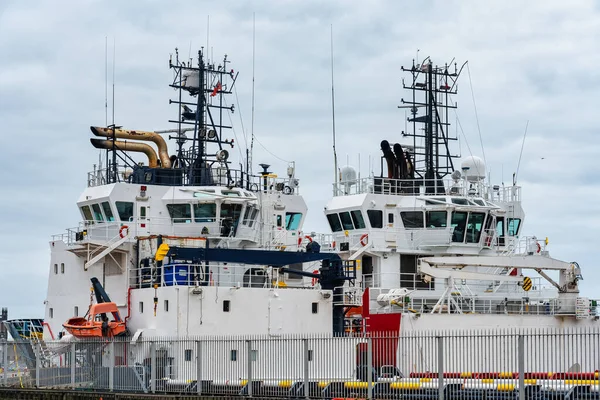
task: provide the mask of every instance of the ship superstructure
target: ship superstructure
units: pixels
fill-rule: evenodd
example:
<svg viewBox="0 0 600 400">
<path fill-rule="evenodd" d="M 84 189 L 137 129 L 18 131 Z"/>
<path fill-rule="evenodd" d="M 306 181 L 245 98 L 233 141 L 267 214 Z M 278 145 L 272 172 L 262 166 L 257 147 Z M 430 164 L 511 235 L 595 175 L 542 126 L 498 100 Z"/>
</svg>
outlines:
<svg viewBox="0 0 600 400">
<path fill-rule="evenodd" d="M 269 164 L 261 164 L 258 174 L 251 174 L 248 154 L 236 166 L 229 155 L 237 144 L 226 135 L 232 126 L 225 122 L 227 113 L 234 112 L 235 106 L 227 102 L 238 76 L 225 56 L 219 65 L 206 61 L 201 50 L 196 60 L 181 61 L 177 53 L 168 61 L 174 77 L 170 85 L 177 95 L 169 102 L 178 109 L 175 129 L 163 131 L 142 131 L 115 126 L 91 127 L 93 147 L 105 150 L 106 168 L 95 168 L 88 176 L 88 185 L 77 202 L 83 220 L 77 227 L 53 238 L 46 307 L 46 339 L 62 336 L 64 322 L 74 317 L 83 317 L 93 301 L 90 291 L 90 279 L 96 278 L 118 308 L 131 334 L 183 336 L 187 335 L 244 333 L 273 335 L 331 330 L 333 307 L 332 290 L 303 290 L 315 287 L 325 254 L 315 256 L 321 249 L 311 236 L 302 232 L 307 209 L 292 162 L 281 178 L 271 172 Z M 196 251 L 185 258 L 172 253 L 164 259 L 156 257 L 157 250 L 162 244 Z M 257 250 L 267 251 L 268 258 L 254 261 L 231 250 L 246 252 Z M 135 156 L 138 152 L 145 156 L 142 161 Z"/>
<path fill-rule="evenodd" d="M 596 323 L 596 301 L 580 296 L 578 282 L 582 277 L 577 262 L 565 262 L 549 257 L 548 239 L 522 236 L 525 214 L 521 204 L 522 189 L 514 182 L 509 186 L 489 184 L 486 180 L 486 165 L 481 158 L 471 155 L 459 161 L 452 149 L 455 139 L 450 130 L 451 111 L 458 106 L 451 99 L 457 92 L 457 82 L 462 69 L 454 65 L 436 66 L 428 59 L 401 70 L 409 77 L 403 80 L 403 88 L 408 94 L 399 107 L 408 111 L 407 129 L 394 137 L 398 143 L 381 138 L 381 174 L 360 179 L 352 166 L 342 167 L 325 211 L 332 233 L 332 241 L 344 259 L 355 260 L 359 263 L 359 279 L 365 294 L 362 308 L 355 308 L 347 314 L 356 318 L 346 324 L 350 332 L 403 331 L 457 327 L 464 329 L 515 326 L 583 326 Z"/>
</svg>

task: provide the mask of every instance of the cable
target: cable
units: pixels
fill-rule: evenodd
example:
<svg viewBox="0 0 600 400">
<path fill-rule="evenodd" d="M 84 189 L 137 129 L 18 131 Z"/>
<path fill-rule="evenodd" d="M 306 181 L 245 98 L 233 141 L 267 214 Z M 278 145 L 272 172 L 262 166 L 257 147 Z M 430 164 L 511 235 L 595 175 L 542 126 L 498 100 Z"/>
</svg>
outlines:
<svg viewBox="0 0 600 400">
<path fill-rule="evenodd" d="M 471 91 L 475 114 L 476 120 L 479 136 L 484 162 L 487 165 L 486 159 L 482 137 L 480 126 L 477 109 L 475 99 L 471 77 L 470 70 L 468 62 L 467 63 L 467 70 L 469 79 L 470 89 Z"/>
<path fill-rule="evenodd" d="M 290 161 L 283 159 L 270 151 L 260 142 L 256 136 L 254 136 L 254 140 L 268 153 L 277 159 L 284 162 L 289 163 L 290 163 Z"/>
</svg>

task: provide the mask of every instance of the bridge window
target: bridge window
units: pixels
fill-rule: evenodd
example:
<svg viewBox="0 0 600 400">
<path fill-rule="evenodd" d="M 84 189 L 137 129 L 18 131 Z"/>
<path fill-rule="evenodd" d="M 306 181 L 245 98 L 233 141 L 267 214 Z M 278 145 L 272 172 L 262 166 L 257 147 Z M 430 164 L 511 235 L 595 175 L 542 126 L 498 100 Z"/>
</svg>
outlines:
<svg viewBox="0 0 600 400">
<path fill-rule="evenodd" d="M 382 228 L 383 226 L 383 212 L 380 210 L 368 210 L 367 213 L 371 227 L 372 228 Z"/>
<path fill-rule="evenodd" d="M 353 230 L 354 226 L 349 212 L 341 212 L 339 215 L 344 230 Z"/>
<path fill-rule="evenodd" d="M 115 202 L 117 209 L 118 214 L 121 221 L 126 222 L 130 221 L 133 216 L 133 203 L 131 202 L 124 202 L 118 201 L 116 202 Z"/>
<path fill-rule="evenodd" d="M 191 349 L 186 349 L 184 353 L 184 357 L 185 361 L 192 361 L 192 354 L 193 354 Z"/>
<path fill-rule="evenodd" d="M 244 225 L 248 225 L 250 213 L 252 209 L 250 206 L 247 206 L 245 210 L 244 215 L 242 220 L 242 224 Z"/>
<path fill-rule="evenodd" d="M 191 209 L 190 204 L 167 204 L 167 208 L 173 223 L 191 223 Z"/>
<path fill-rule="evenodd" d="M 93 224 L 93 219 L 89 206 L 86 205 L 81 207 L 81 210 L 84 217 L 85 221 L 92 221 Z"/>
<path fill-rule="evenodd" d="M 354 225 L 356 229 L 365 229 L 365 226 L 364 219 L 360 210 L 355 210 L 351 211 L 351 216 L 354 223 Z"/>
<path fill-rule="evenodd" d="M 469 201 L 467 199 L 463 198 L 452 198 L 451 200 L 453 204 L 462 205 L 470 205 Z"/>
<path fill-rule="evenodd" d="M 443 228 L 447 227 L 447 211 L 427 211 L 426 214 L 426 228 Z"/>
<path fill-rule="evenodd" d="M 451 220 L 451 227 L 453 228 L 453 232 L 452 241 L 461 243 L 464 242 L 465 232 L 468 213 L 466 212 L 453 212 Z"/>
<path fill-rule="evenodd" d="M 401 212 L 401 217 L 403 224 L 406 229 L 420 228 L 424 228 L 423 222 L 424 224 L 423 217 L 423 212 L 419 211 L 409 211 L 405 212 Z"/>
<path fill-rule="evenodd" d="M 468 221 L 466 237 L 466 243 L 478 243 L 480 239 L 483 224 L 485 217 L 485 213 L 470 213 Z"/>
<path fill-rule="evenodd" d="M 212 203 L 204 203 L 200 204 L 193 204 L 194 218 L 194 222 L 214 222 L 216 218 L 216 204 Z"/>
<path fill-rule="evenodd" d="M 517 218 L 508 218 L 507 230 L 507 234 L 510 236 L 517 236 L 519 232 L 520 225 L 521 219 Z"/>
<path fill-rule="evenodd" d="M 256 219 L 258 213 L 258 209 L 254 208 L 253 207 L 252 213 L 250 217 L 250 220 L 248 226 L 251 227 L 252 227 Z"/>
<path fill-rule="evenodd" d="M 330 227 L 332 232 L 337 232 L 342 231 L 342 227 L 338 214 L 334 213 L 335 214 L 328 214 L 327 217 Z"/>
<path fill-rule="evenodd" d="M 302 213 L 287 212 L 286 215 L 286 230 L 298 230 L 302 217 Z"/>
<path fill-rule="evenodd" d="M 104 221 L 104 218 L 100 208 L 99 204 L 92 204 L 92 208 L 95 221 L 102 222 Z"/>
<path fill-rule="evenodd" d="M 115 221 L 110 204 L 109 202 L 103 202 L 102 204 L 102 208 L 107 221 L 111 222 Z"/>
</svg>

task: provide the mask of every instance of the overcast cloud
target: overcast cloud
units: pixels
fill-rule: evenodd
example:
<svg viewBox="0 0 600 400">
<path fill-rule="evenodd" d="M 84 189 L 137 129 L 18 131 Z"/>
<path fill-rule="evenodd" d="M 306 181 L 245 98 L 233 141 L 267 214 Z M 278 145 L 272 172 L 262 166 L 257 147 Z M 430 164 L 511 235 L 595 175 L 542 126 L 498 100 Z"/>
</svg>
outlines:
<svg viewBox="0 0 600 400">
<path fill-rule="evenodd" d="M 104 125 L 104 37 L 116 42 L 116 124 L 133 129 L 165 129 L 178 110 L 168 105 L 170 74 L 167 59 L 176 46 L 185 58 L 207 44 L 207 18 L 210 14 L 209 46 L 216 61 L 226 54 L 240 75 L 238 82 L 239 106 L 233 118 L 237 143 L 244 144 L 240 112 L 247 132 L 250 126 L 252 74 L 252 19 L 256 12 L 256 74 L 255 133 L 262 144 L 282 160 L 295 160 L 302 192 L 310 206 L 306 230 L 326 231 L 322 210 L 330 195 L 333 174 L 331 144 L 330 24 L 334 30 L 336 109 L 339 158 L 356 166 L 361 153 L 361 174 L 367 174 L 369 155 L 378 161 L 380 139 L 398 140 L 404 125 L 404 112 L 396 108 L 402 98 L 400 65 L 409 66 L 417 52 L 441 64 L 455 58 L 459 63 L 468 60 L 487 162 L 493 181 L 510 184 L 517 165 L 525 124 L 530 121 L 519 174 L 527 217 L 524 233 L 549 238 L 552 257 L 579 262 L 583 268 L 582 294 L 592 297 L 600 295 L 596 282 L 600 275 L 594 253 L 599 234 L 600 188 L 597 172 L 600 147 L 596 139 L 600 54 L 600 13 L 595 1 L 341 1 L 264 1 L 258 2 L 145 1 L 5 1 L 0 1 L 0 73 L 1 185 L 0 305 L 10 307 L 10 318 L 43 316 L 51 236 L 77 225 L 80 218 L 75 203 L 99 154 L 89 143 L 89 125 Z M 482 155 L 468 75 L 464 73 L 459 87 L 458 112 L 464 135 L 460 131 L 462 155 Z M 253 161 L 271 163 L 275 171 L 283 175 L 287 163 L 275 159 L 256 143 Z"/>
</svg>

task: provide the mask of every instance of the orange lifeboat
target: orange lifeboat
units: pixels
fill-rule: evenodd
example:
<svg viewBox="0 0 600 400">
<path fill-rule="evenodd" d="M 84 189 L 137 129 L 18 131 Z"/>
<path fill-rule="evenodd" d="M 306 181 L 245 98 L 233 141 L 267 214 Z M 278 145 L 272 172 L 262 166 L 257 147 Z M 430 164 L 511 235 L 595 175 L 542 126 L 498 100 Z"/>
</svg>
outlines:
<svg viewBox="0 0 600 400">
<path fill-rule="evenodd" d="M 125 323 L 121 318 L 116 304 L 112 302 L 104 302 L 106 303 L 95 304 L 91 305 L 87 318 L 83 317 L 74 317 L 69 319 L 63 326 L 69 333 L 78 338 L 87 338 L 110 337 L 122 336 L 126 335 L 127 331 Z M 112 314 L 113 319 L 111 322 L 106 314 Z"/>
</svg>

